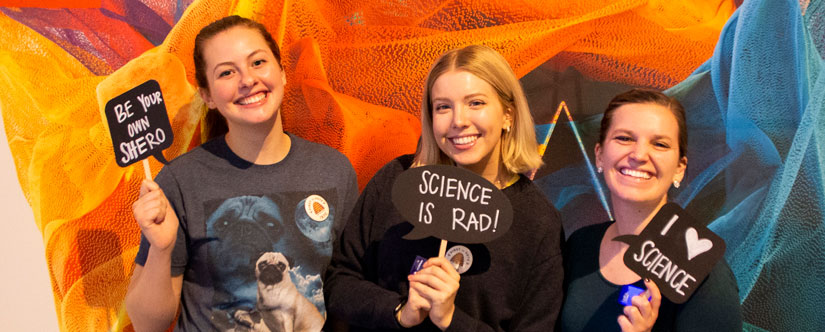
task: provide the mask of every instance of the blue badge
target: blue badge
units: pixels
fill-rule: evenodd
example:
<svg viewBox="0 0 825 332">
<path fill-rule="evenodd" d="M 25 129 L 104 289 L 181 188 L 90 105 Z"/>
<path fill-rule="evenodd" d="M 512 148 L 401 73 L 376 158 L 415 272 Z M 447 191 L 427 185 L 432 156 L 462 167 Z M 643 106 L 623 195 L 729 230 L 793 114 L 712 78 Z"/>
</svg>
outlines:
<svg viewBox="0 0 825 332">
<path fill-rule="evenodd" d="M 632 285 L 624 285 L 621 290 L 619 297 L 619 303 L 625 306 L 633 305 L 631 301 L 633 297 L 643 293 L 644 289 L 639 288 Z"/>
<path fill-rule="evenodd" d="M 423 266 L 423 264 L 428 260 L 425 258 L 417 255 L 410 270 L 410 275 L 414 274 L 420 270 Z"/>
</svg>

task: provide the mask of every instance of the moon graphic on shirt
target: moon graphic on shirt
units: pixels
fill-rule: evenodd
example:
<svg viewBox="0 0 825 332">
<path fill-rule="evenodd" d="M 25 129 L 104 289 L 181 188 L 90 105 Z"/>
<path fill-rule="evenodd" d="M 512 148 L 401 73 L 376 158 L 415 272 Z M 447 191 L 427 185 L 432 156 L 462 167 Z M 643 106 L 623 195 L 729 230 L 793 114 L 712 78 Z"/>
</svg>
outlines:
<svg viewBox="0 0 825 332">
<path fill-rule="evenodd" d="M 324 243 L 330 241 L 330 235 L 332 220 L 332 209 L 322 197 L 317 195 L 312 195 L 298 202 L 295 215 L 296 224 L 303 234 L 314 241 Z"/>
</svg>

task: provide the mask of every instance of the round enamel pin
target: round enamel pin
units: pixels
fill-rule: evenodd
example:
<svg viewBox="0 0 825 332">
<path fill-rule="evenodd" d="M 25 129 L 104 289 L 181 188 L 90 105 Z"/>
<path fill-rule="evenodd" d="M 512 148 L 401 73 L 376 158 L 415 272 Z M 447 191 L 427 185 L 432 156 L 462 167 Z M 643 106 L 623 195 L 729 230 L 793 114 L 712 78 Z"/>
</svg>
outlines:
<svg viewBox="0 0 825 332">
<path fill-rule="evenodd" d="M 320 222 L 326 220 L 329 215 L 329 208 L 328 204 L 324 198 L 318 195 L 311 195 L 305 199 L 304 206 L 307 214 L 311 219 Z"/>
<path fill-rule="evenodd" d="M 457 245 L 452 247 L 446 252 L 445 257 L 453 266 L 460 275 L 470 269 L 473 261 L 473 256 L 471 251 L 465 246 L 461 245 Z"/>
</svg>

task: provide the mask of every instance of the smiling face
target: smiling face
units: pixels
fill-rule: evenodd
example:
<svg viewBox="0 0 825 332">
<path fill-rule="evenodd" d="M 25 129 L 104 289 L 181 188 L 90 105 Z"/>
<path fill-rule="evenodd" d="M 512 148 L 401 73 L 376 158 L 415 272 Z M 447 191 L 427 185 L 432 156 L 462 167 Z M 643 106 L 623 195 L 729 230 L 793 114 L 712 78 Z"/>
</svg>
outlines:
<svg viewBox="0 0 825 332">
<path fill-rule="evenodd" d="M 595 146 L 596 166 L 604 168 L 604 177 L 611 194 L 613 204 L 632 204 L 663 205 L 667 198 L 667 191 L 674 181 L 682 181 L 688 158 L 679 156 L 679 127 L 675 117 L 669 109 L 661 105 L 646 103 L 632 103 L 623 105 L 614 110 L 611 123 L 602 142 Z"/>
<path fill-rule="evenodd" d="M 511 126 L 511 116 L 506 113 L 493 87 L 485 81 L 468 72 L 452 70 L 446 72 L 436 79 L 431 90 L 433 134 L 439 149 L 459 166 L 466 168 L 492 181 L 490 175 L 494 179 L 501 166 L 501 144 L 502 130 Z"/>
<path fill-rule="evenodd" d="M 226 119 L 230 132 L 235 128 L 253 129 L 257 127 L 268 131 L 277 119 L 284 93 L 285 74 L 263 37 L 257 30 L 241 26 L 237 26 L 221 32 L 217 34 L 206 42 L 203 51 L 205 77 L 208 83 L 208 90 L 200 89 L 201 95 L 209 108 L 216 108 Z"/>
</svg>

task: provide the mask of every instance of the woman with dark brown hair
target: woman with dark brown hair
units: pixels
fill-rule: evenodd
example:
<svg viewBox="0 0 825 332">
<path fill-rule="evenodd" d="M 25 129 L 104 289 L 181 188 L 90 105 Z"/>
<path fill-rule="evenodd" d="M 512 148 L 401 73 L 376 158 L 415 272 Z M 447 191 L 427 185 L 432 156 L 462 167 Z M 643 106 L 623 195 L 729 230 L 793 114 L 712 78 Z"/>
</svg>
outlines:
<svg viewBox="0 0 825 332">
<path fill-rule="evenodd" d="M 180 311 L 175 331 L 319 331 L 324 325 L 326 313 L 322 292 L 321 274 L 330 260 L 332 243 L 342 228 L 345 215 L 349 213 L 357 193 L 355 173 L 345 156 L 328 147 L 307 141 L 283 131 L 281 120 L 281 107 L 286 79 L 277 45 L 263 26 L 255 21 L 237 16 L 229 16 L 205 26 L 196 37 L 194 59 L 200 96 L 208 107 L 206 136 L 211 139 L 166 165 L 154 180 L 145 180 L 133 209 L 142 237 L 126 299 L 127 309 L 136 331 L 162 331 L 168 328 Z"/>
<path fill-rule="evenodd" d="M 650 222 L 667 200 L 669 187 L 679 188 L 684 178 L 687 164 L 687 136 L 684 107 L 675 99 L 655 90 L 635 89 L 615 96 L 605 111 L 601 124 L 599 141 L 595 147 L 597 172 L 602 173 L 609 190 L 614 221 L 585 227 L 574 232 L 567 240 L 565 254 L 565 300 L 560 319 L 561 331 L 741 331 L 741 316 L 736 281 L 725 260 L 718 262 L 707 278 L 685 304 L 675 304 L 662 297 L 655 283 L 641 278 L 624 264 L 623 258 L 629 246 L 612 239 L 622 235 L 638 235 Z M 633 297 L 631 305 L 619 304 L 619 293 L 623 285 L 633 285 L 646 291 Z"/>
</svg>

